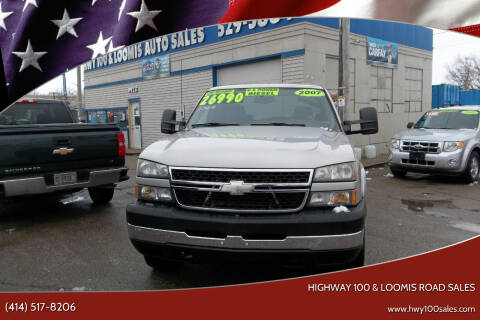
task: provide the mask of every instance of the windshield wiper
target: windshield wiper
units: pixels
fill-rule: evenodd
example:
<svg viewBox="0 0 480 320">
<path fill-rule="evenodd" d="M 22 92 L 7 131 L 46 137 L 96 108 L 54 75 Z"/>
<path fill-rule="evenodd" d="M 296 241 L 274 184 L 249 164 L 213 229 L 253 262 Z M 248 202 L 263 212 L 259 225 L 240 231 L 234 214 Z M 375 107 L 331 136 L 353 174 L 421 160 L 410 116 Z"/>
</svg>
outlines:
<svg viewBox="0 0 480 320">
<path fill-rule="evenodd" d="M 192 128 L 201 127 L 209 127 L 226 126 L 239 126 L 239 124 L 233 123 L 224 123 L 212 122 L 208 122 L 210 123 L 206 123 L 192 124 Z"/>
<path fill-rule="evenodd" d="M 255 126 L 301 126 L 305 127 L 307 125 L 303 124 L 299 124 L 285 123 L 277 122 L 273 122 L 271 123 L 255 123 L 250 125 Z"/>
</svg>

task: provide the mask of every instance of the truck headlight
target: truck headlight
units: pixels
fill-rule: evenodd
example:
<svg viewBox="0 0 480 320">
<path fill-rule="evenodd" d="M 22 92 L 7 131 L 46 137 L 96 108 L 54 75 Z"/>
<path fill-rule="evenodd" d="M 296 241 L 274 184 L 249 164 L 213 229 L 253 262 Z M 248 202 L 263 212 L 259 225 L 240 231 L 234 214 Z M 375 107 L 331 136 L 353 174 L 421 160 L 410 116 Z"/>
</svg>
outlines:
<svg viewBox="0 0 480 320">
<path fill-rule="evenodd" d="M 171 193 L 170 188 L 166 188 L 158 187 L 147 186 L 137 185 L 136 188 L 136 193 L 137 199 L 146 201 L 161 202 L 167 202 L 172 201 L 172 197 Z"/>
<path fill-rule="evenodd" d="M 451 152 L 455 151 L 464 147 L 464 142 L 461 141 L 451 142 L 448 141 L 444 143 L 443 150 L 445 152 Z"/>
<path fill-rule="evenodd" d="M 397 149 L 397 151 L 400 147 L 400 140 L 398 139 L 391 139 L 391 143 L 390 145 L 391 149 Z"/>
<path fill-rule="evenodd" d="M 319 168 L 315 169 L 313 180 L 315 182 L 322 182 L 345 181 L 355 181 L 357 178 L 357 172 L 358 170 L 356 162 L 349 162 L 347 163 L 337 164 Z"/>
<path fill-rule="evenodd" d="M 357 190 L 349 190 L 345 191 L 341 191 L 321 192 L 312 192 L 310 197 L 309 206 L 330 206 L 345 205 L 349 205 L 353 206 L 357 205 Z"/>
<path fill-rule="evenodd" d="M 137 177 L 156 178 L 169 178 L 169 173 L 168 166 L 147 160 L 140 159 L 138 160 L 137 171 Z"/>
</svg>

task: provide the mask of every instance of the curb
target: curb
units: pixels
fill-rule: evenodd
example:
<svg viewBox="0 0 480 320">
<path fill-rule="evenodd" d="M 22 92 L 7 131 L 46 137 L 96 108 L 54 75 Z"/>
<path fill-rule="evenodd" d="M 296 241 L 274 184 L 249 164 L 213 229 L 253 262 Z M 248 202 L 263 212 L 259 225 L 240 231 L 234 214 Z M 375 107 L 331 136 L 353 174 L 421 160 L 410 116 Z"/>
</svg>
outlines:
<svg viewBox="0 0 480 320">
<path fill-rule="evenodd" d="M 366 164 L 362 162 L 364 166 L 364 168 L 369 168 L 383 166 L 386 164 L 387 164 L 388 161 L 381 160 L 381 161 L 371 163 L 367 164 Z"/>
</svg>

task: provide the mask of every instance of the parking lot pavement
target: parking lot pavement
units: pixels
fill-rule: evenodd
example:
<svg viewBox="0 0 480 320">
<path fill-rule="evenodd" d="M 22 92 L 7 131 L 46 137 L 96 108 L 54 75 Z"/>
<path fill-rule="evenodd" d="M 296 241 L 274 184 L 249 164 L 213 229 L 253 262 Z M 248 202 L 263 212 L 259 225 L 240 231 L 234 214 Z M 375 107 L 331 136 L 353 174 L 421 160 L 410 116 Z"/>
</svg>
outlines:
<svg viewBox="0 0 480 320">
<path fill-rule="evenodd" d="M 199 287 L 277 279 L 309 274 L 316 272 L 302 268 L 290 268 L 271 265 L 185 265 L 168 273 L 152 271 L 134 249 L 128 239 L 125 218 L 125 205 L 134 200 L 134 180 L 118 184 L 113 202 L 106 206 L 94 206 L 85 191 L 66 198 L 61 202 L 38 200 L 0 206 L 0 291 L 39 291 L 144 290 Z M 480 233 L 480 185 L 466 185 L 454 179 L 412 174 L 403 179 L 393 178 L 386 167 L 368 168 L 368 211 L 366 241 L 366 263 L 371 264 L 386 261 L 432 250 L 470 238 Z M 130 170 L 129 175 L 133 178 L 136 159 L 133 155 L 127 158 Z"/>
</svg>

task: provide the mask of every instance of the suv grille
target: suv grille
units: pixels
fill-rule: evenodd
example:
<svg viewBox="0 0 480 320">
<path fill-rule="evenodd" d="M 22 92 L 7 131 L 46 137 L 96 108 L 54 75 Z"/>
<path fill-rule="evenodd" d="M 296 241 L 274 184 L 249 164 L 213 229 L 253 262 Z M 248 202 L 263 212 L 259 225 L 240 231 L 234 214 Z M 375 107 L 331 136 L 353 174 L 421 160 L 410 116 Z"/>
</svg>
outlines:
<svg viewBox="0 0 480 320">
<path fill-rule="evenodd" d="M 402 163 L 407 164 L 421 165 L 434 166 L 435 164 L 435 162 L 433 161 L 419 160 L 411 159 L 402 159 Z"/>
<path fill-rule="evenodd" d="M 302 170 L 260 170 L 230 169 L 226 170 L 197 168 L 171 168 L 172 185 L 178 205 L 192 209 L 249 213 L 262 212 L 292 212 L 302 210 L 309 192 L 310 183 L 313 170 L 308 169 Z M 226 184 L 229 188 L 223 188 Z"/>
<path fill-rule="evenodd" d="M 440 147 L 440 143 L 436 142 L 431 142 L 411 141 L 402 141 L 401 144 L 401 151 L 408 152 L 413 152 L 434 153 L 440 153 L 441 149 Z"/>
<path fill-rule="evenodd" d="M 239 181 L 243 181 L 246 183 L 309 183 L 310 171 L 295 172 L 259 171 L 258 172 L 250 171 L 225 171 L 203 170 L 172 169 L 172 180 L 194 181 L 205 182 L 220 182 L 227 183 L 233 180 Z"/>
<path fill-rule="evenodd" d="M 306 196 L 307 191 L 295 192 L 281 192 L 271 193 L 267 192 L 247 193 L 241 196 L 235 196 L 228 193 L 220 192 L 215 192 L 181 189 L 176 188 L 175 193 L 178 201 L 181 205 L 207 209 L 211 208 L 220 209 L 247 210 L 255 211 L 260 210 L 293 210 L 301 207 Z"/>
</svg>

